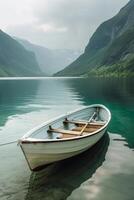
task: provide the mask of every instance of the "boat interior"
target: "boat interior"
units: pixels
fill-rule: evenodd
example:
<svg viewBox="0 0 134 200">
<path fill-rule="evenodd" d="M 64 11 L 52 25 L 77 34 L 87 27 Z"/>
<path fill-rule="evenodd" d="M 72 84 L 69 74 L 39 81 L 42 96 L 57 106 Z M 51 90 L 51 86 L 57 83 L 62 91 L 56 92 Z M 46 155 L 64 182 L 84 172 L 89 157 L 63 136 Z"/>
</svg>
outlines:
<svg viewBox="0 0 134 200">
<path fill-rule="evenodd" d="M 63 122 L 64 126 L 64 130 L 63 128 L 53 128 L 50 126 L 49 125 L 48 133 L 54 134 L 52 133 L 58 133 L 57 137 L 55 138 L 60 139 L 67 138 L 76 137 L 88 134 L 90 133 L 91 134 L 104 126 L 104 122 L 100 121 L 98 122 L 96 121 L 89 123 L 85 121 L 77 121 L 73 120 L 71 121 L 66 118 Z M 68 128 L 71 123 L 73 126 L 74 127 L 70 129 Z"/>
<path fill-rule="evenodd" d="M 58 139 L 56 140 L 69 138 L 83 136 L 88 134 L 92 134 L 103 127 L 107 122 L 108 118 L 108 116 L 106 112 L 103 108 L 98 107 L 94 107 L 96 108 L 85 109 L 81 111 L 76 112 L 58 119 L 55 121 L 46 125 L 47 126 L 42 127 L 38 130 L 32 134 L 33 138 L 44 139 Z M 45 131 L 45 135 L 44 133 Z"/>
</svg>

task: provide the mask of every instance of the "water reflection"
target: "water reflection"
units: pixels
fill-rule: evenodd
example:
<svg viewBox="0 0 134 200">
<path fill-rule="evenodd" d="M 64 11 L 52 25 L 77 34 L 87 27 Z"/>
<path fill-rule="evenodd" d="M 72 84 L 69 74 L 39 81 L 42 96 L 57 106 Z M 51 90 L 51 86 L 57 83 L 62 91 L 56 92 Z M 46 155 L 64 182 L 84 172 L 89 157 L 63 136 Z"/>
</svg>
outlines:
<svg viewBox="0 0 134 200">
<path fill-rule="evenodd" d="M 0 119 L 0 126 L 4 126 L 4 125 L 6 122 L 8 117 L 14 115 L 15 113 L 15 115 L 21 112 L 22 113 L 28 112 L 24 109 L 20 109 L 22 110 L 20 112 L 19 106 L 22 105 L 24 105 L 23 106 L 28 104 L 34 99 L 38 89 L 39 85 L 40 84 L 38 80 L 34 81 L 28 80 L 0 80 L 0 114 L 1 112 Z M 27 98 L 28 97 L 30 98 Z"/>
<path fill-rule="evenodd" d="M 73 190 L 77 188 L 85 181 L 90 178 L 94 174 L 98 167 L 102 165 L 102 164 L 105 159 L 105 155 L 107 151 L 109 143 L 109 138 L 108 134 L 105 134 L 101 140 L 94 146 L 89 150 L 73 158 L 53 164 L 47 167 L 43 170 L 39 172 L 35 172 L 31 174 L 28 193 L 25 199 L 26 200 L 37 200 L 35 199 L 46 200 L 50 199 L 53 200 L 64 200 L 71 194 Z"/>
<path fill-rule="evenodd" d="M 133 88 L 134 83 L 134 79 L 110 79 L 104 78 L 106 79 L 100 78 L 89 78 L 87 79 L 83 79 L 69 80 L 71 81 L 66 80 L 68 83 L 69 88 L 71 88 L 81 96 L 83 97 L 83 100 L 86 105 L 88 105 L 91 103 L 103 103 L 105 102 L 107 104 L 112 103 L 116 103 L 133 105 L 134 99 L 134 86 Z"/>
<path fill-rule="evenodd" d="M 70 88 L 69 88 L 65 79 L 59 79 L 43 78 L 45 79 L 25 80 L 0 80 L 0 114 L 0 140 L 1 140 L 0 144 L 7 143 L 19 139 L 25 133 L 32 128 L 52 118 L 77 108 L 83 104 L 80 99 L 76 92 L 72 92 Z"/>
<path fill-rule="evenodd" d="M 78 107 L 80 101 L 80 97 L 75 93 L 77 92 L 72 92 L 68 86 L 68 83 L 63 79 L 51 79 L 45 78 L 47 79 L 37 80 L 39 79 L 31 80 L 0 80 L 0 113 L 1 111 L 0 120 L 0 126 L 4 126 L 4 125 L 8 119 L 8 117 L 15 115 L 19 115 L 36 111 L 45 110 L 51 110 L 53 107 L 56 111 L 57 110 L 61 108 L 64 108 L 65 111 L 66 112 L 65 106 L 70 106 L 70 111 L 72 106 L 73 108 Z M 58 109 L 56 108 L 59 107 Z"/>
</svg>

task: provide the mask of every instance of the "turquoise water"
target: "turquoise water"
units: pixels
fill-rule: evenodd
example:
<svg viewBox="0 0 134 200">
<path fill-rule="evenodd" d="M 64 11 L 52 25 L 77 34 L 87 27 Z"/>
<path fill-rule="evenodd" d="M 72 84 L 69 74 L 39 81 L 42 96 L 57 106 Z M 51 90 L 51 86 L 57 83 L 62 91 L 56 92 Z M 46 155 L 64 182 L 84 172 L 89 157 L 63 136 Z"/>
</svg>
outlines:
<svg viewBox="0 0 134 200">
<path fill-rule="evenodd" d="M 92 199 L 99 200 L 111 200 L 115 199 L 122 200 L 134 200 L 134 125 L 133 121 L 134 117 L 134 80 L 120 79 L 101 79 L 45 78 L 44 79 L 0 80 L 0 162 L 0 199 L 3 200 L 7 199 L 12 200 L 30 200 L 35 199 L 44 200 L 62 200 L 66 199 L 71 200 L 88 200 Z M 16 143 L 5 145 L 4 144 L 17 140 L 29 130 L 39 124 L 56 116 L 93 103 L 100 103 L 106 105 L 110 110 L 112 114 L 112 119 L 109 127 L 108 132 L 100 142 L 96 144 L 93 148 L 78 156 L 64 161 L 53 164 L 39 172 L 35 173 L 31 173 L 26 163 L 23 155 L 19 147 Z"/>
</svg>

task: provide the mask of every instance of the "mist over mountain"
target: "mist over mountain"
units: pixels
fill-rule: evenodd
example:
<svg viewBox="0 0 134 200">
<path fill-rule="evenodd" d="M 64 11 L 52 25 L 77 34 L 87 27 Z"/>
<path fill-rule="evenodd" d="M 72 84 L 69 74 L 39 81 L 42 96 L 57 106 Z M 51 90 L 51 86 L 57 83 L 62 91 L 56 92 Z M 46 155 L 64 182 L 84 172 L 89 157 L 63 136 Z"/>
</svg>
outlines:
<svg viewBox="0 0 134 200">
<path fill-rule="evenodd" d="M 113 75 L 124 76 L 134 75 L 134 0 L 130 0 L 126 6 L 121 9 L 117 15 L 105 22 L 100 25 L 95 32 L 91 38 L 85 50 L 84 54 L 83 54 L 71 64 L 63 70 L 57 73 L 56 76 L 73 76 L 86 75 L 109 76 Z"/>
<path fill-rule="evenodd" d="M 78 51 L 67 49 L 49 49 L 43 46 L 38 46 L 40 45 L 33 44 L 30 42 L 29 41 L 17 38 L 14 38 L 24 46 L 27 50 L 32 51 L 34 52 L 38 63 L 41 70 L 42 71 L 46 74 L 50 76 L 66 67 L 67 66 L 75 60 L 81 53 L 82 52 L 78 50 Z"/>
<path fill-rule="evenodd" d="M 1 30 L 0 31 L 0 76 L 40 76 L 43 74 L 40 69 L 35 57 L 34 53 L 26 50 L 22 45 L 10 36 Z"/>
</svg>

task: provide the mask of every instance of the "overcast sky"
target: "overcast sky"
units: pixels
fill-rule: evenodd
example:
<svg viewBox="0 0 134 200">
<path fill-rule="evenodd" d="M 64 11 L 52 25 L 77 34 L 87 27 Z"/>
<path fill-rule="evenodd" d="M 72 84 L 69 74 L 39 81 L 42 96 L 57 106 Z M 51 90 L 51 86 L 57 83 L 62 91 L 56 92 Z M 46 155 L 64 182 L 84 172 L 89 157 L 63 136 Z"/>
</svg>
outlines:
<svg viewBox="0 0 134 200">
<path fill-rule="evenodd" d="M 84 49 L 88 42 L 90 37 L 98 26 L 104 21 L 110 18 L 116 14 L 129 0 L 0 0 L 0 25 L 3 30 L 11 35 L 26 39 L 36 44 L 40 44 L 49 48 L 57 48 L 80 49 Z"/>
</svg>

